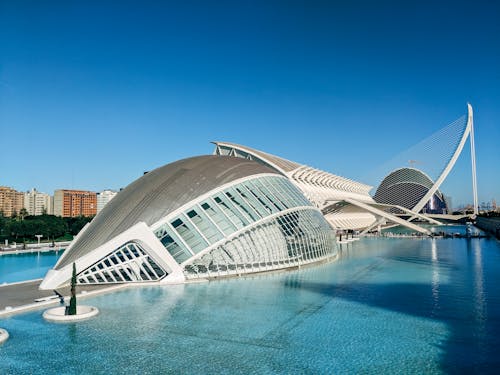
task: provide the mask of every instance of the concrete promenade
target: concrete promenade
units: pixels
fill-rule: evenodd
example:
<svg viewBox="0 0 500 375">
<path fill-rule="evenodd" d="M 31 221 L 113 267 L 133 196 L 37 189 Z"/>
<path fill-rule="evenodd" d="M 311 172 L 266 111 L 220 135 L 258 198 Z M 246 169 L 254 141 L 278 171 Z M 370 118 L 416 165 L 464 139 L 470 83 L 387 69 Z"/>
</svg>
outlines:
<svg viewBox="0 0 500 375">
<path fill-rule="evenodd" d="M 0 285 L 0 318 L 18 313 L 59 304 L 60 300 L 52 290 L 40 290 L 38 289 L 42 279 L 37 279 L 24 282 Z M 105 292 L 126 287 L 126 283 L 112 286 L 106 285 L 84 286 L 77 286 L 78 298 L 91 296 Z M 58 289 L 58 292 L 65 296 L 65 300 L 69 302 L 70 290 L 70 286 Z"/>
<path fill-rule="evenodd" d="M 14 246 L 5 247 L 0 244 L 0 255 L 9 254 L 29 253 L 38 252 L 61 251 L 65 249 L 72 241 L 65 241 L 63 242 L 56 242 L 53 247 L 51 243 L 41 243 L 40 245 L 36 244 L 27 244 L 24 250 L 22 244 L 18 244 Z"/>
</svg>

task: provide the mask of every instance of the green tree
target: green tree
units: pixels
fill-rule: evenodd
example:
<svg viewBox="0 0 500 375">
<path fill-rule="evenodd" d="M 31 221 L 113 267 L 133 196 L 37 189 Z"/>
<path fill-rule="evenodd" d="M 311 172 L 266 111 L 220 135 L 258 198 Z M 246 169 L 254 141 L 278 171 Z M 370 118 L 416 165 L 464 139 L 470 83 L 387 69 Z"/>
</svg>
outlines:
<svg viewBox="0 0 500 375">
<path fill-rule="evenodd" d="M 56 240 L 55 239 L 62 236 L 68 232 L 68 226 L 64 219 L 60 217 L 58 217 L 51 215 L 44 215 L 37 217 L 44 222 L 45 232 L 40 234 L 44 234 L 48 239 Z"/>
<path fill-rule="evenodd" d="M 76 315 L 77 313 L 76 289 L 76 266 L 74 262 L 73 264 L 73 268 L 71 282 L 71 294 L 70 303 L 68 311 L 68 315 Z"/>
<path fill-rule="evenodd" d="M 4 230 L 6 227 L 7 220 L 6 220 L 1 211 L 0 212 L 0 237 L 3 234 Z"/>
<path fill-rule="evenodd" d="M 26 208 L 23 207 L 20 211 L 19 214 L 20 219 L 23 220 L 28 216 L 28 212 Z"/>
<path fill-rule="evenodd" d="M 75 235 L 77 235 L 86 224 L 92 220 L 92 218 L 81 216 L 80 216 L 76 218 L 72 218 L 70 222 L 68 222 L 68 223 L 70 230 L 70 234 Z"/>
<path fill-rule="evenodd" d="M 15 238 L 17 242 L 17 240 L 24 235 L 24 227 L 23 222 L 20 222 L 16 220 L 10 220 L 9 224 L 8 225 L 8 230 L 11 236 Z"/>
</svg>

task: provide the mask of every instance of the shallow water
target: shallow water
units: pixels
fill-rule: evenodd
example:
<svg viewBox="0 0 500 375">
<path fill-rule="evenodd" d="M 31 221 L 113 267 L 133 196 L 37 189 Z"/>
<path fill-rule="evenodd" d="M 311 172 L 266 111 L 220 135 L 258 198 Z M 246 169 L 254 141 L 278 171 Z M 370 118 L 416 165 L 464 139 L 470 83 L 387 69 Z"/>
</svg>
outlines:
<svg viewBox="0 0 500 375">
<path fill-rule="evenodd" d="M 336 262 L 289 272 L 199 284 L 136 288 L 79 301 L 99 307 L 101 314 L 92 320 L 70 324 L 53 324 L 44 322 L 40 310 L 0 320 L 0 325 L 10 332 L 11 337 L 0 349 L 0 373 L 151 373 L 325 373 L 391 373 L 496 372 L 500 363 L 497 353 L 500 343 L 500 289 L 497 285 L 500 272 L 500 246 L 498 241 L 483 239 L 401 239 L 367 238 L 342 247 L 342 257 Z"/>
<path fill-rule="evenodd" d="M 58 258 L 62 255 L 63 251 L 49 252 L 35 252 L 31 253 L 9 254 L 0 256 L 0 284 L 17 282 L 44 277 L 48 270 L 54 266 Z"/>
</svg>

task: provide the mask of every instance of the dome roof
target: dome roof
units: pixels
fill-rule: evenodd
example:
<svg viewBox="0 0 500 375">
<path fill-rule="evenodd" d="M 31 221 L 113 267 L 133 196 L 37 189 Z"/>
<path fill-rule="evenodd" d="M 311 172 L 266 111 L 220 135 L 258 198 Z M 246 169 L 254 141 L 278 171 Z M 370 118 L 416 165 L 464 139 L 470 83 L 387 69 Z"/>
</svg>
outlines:
<svg viewBox="0 0 500 375">
<path fill-rule="evenodd" d="M 414 168 L 402 168 L 394 171 L 385 177 L 377 189 L 374 198 L 377 203 L 390 204 L 402 206 L 411 210 L 420 201 L 435 183 L 423 172 Z M 435 195 L 439 200 L 444 201 L 443 197 L 440 191 L 436 191 Z"/>
<path fill-rule="evenodd" d="M 59 269 L 69 264 L 86 253 L 102 245 L 139 222 L 144 222 L 149 226 L 172 212 L 200 196 L 222 185 L 241 178 L 253 175 L 265 173 L 280 174 L 274 170 L 254 161 L 228 156 L 207 155 L 188 158 L 165 165 L 146 174 L 133 182 L 117 194 L 92 221 L 84 232 L 72 243 L 70 247 L 60 259 L 55 268 Z"/>
<path fill-rule="evenodd" d="M 433 182 L 426 174 L 419 170 L 414 168 L 401 168 L 392 172 L 384 178 L 377 190 L 389 188 L 395 184 L 412 182 L 421 185 L 429 190 L 432 186 Z"/>
</svg>

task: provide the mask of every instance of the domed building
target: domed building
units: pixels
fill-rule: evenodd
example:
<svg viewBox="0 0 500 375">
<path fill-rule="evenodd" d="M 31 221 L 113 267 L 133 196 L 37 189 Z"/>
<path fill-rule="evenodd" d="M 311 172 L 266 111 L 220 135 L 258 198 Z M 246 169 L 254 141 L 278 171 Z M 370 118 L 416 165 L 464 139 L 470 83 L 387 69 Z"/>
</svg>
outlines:
<svg viewBox="0 0 500 375">
<path fill-rule="evenodd" d="M 72 264 L 76 264 L 78 284 L 147 283 L 177 283 L 200 278 L 206 279 L 289 268 L 326 259 L 336 255 L 335 234 L 321 213 L 286 176 L 275 169 L 255 161 L 230 156 L 210 155 L 189 158 L 165 165 L 146 174 L 129 185 L 104 207 L 96 217 L 81 231 L 61 257 L 53 269 L 48 272 L 41 285 L 40 289 L 55 289 L 70 282 L 72 271 Z"/>
<path fill-rule="evenodd" d="M 374 196 L 374 200 L 378 203 L 400 206 L 412 210 L 435 184 L 424 172 L 414 168 L 401 168 L 392 172 L 383 179 Z M 447 213 L 447 206 L 443 195 L 438 189 L 423 207 L 420 213 L 437 214 Z M 397 212 L 397 209 L 392 210 Z"/>
</svg>

